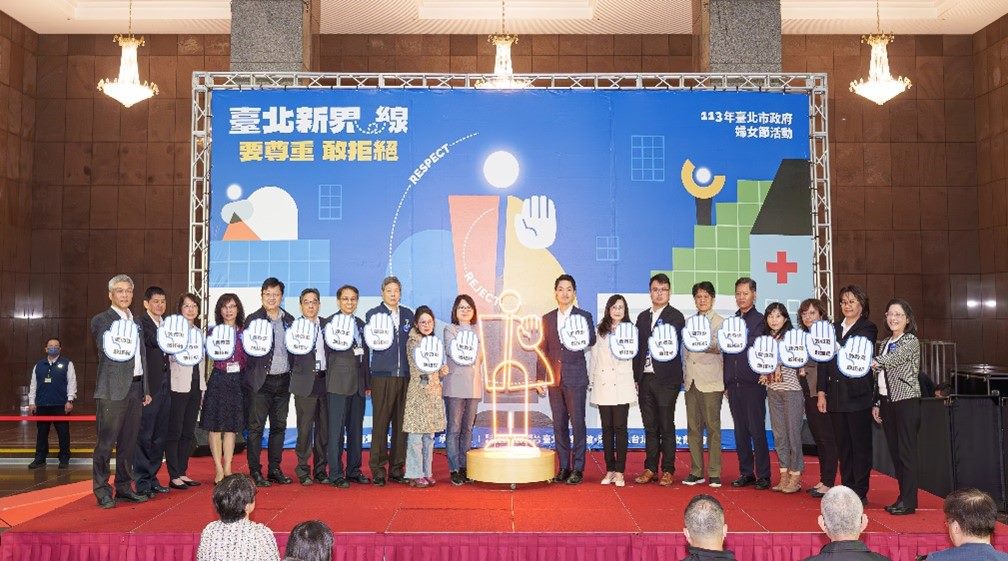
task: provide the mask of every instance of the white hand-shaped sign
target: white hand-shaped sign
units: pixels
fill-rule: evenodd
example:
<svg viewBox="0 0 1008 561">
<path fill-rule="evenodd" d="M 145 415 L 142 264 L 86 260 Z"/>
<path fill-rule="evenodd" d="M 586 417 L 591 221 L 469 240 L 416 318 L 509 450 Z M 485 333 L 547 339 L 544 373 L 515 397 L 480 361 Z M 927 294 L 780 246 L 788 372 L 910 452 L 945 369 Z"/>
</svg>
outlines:
<svg viewBox="0 0 1008 561">
<path fill-rule="evenodd" d="M 237 335 L 234 327 L 226 324 L 217 324 L 211 331 L 210 335 L 206 339 L 206 348 L 207 354 L 213 361 L 225 361 L 232 357 L 234 353 Z"/>
<path fill-rule="evenodd" d="M 648 346 L 651 357 L 654 361 L 663 362 L 667 362 L 675 359 L 678 354 L 679 350 L 678 334 L 674 326 L 670 324 L 661 324 L 656 326 L 648 341 Z"/>
<path fill-rule="evenodd" d="M 273 346 L 274 331 L 270 322 L 264 319 L 256 319 L 248 323 L 243 333 L 242 342 L 245 353 L 253 357 L 260 357 L 264 356 L 270 352 Z"/>
<path fill-rule="evenodd" d="M 445 353 L 443 344 L 440 339 L 433 335 L 429 335 L 422 338 L 419 343 L 414 349 L 413 354 L 414 361 L 418 369 L 427 374 L 432 374 L 438 371 L 444 364 Z"/>
<path fill-rule="evenodd" d="M 394 331 L 396 327 L 392 319 L 391 315 L 383 313 L 376 313 L 370 318 L 365 326 L 364 333 L 365 342 L 372 350 L 381 351 L 385 350 L 392 346 L 394 335 Z"/>
<path fill-rule="evenodd" d="M 638 351 L 638 330 L 634 324 L 629 322 L 620 322 L 615 328 L 608 338 L 609 342 L 609 348 L 614 357 L 620 360 L 629 360 L 635 357 Z"/>
<path fill-rule="evenodd" d="M 748 329 L 744 321 L 739 316 L 733 316 L 726 319 L 717 334 L 719 346 L 723 353 L 728 354 L 738 354 L 744 351 L 747 345 Z"/>
<path fill-rule="evenodd" d="M 477 357 L 479 345 L 478 337 L 473 331 L 467 330 L 460 330 L 449 343 L 449 355 L 454 362 L 462 366 L 468 366 L 474 364 Z"/>
<path fill-rule="evenodd" d="M 560 340 L 563 346 L 569 350 L 575 352 L 584 350 L 588 345 L 590 340 L 588 323 L 584 316 L 575 313 L 571 313 L 559 330 Z"/>
<path fill-rule="evenodd" d="M 306 318 L 302 317 L 295 320 L 291 326 L 285 332 L 285 345 L 288 351 L 296 355 L 305 355 L 314 350 L 319 329 L 317 324 Z"/>
<path fill-rule="evenodd" d="M 125 319 L 120 319 L 115 321 L 103 335 L 102 347 L 105 354 L 112 361 L 123 362 L 132 360 L 137 352 L 139 344 L 139 333 L 137 325 L 131 320 Z"/>
<path fill-rule="evenodd" d="M 354 342 L 356 329 L 354 317 L 341 313 L 333 316 L 324 329 L 324 338 L 326 345 L 335 351 L 344 351 L 350 349 Z"/>
<path fill-rule="evenodd" d="M 190 329 L 188 334 L 187 343 L 184 349 L 180 352 L 174 355 L 177 362 L 184 366 L 194 366 L 204 359 L 204 337 L 202 331 L 198 329 Z"/>
<path fill-rule="evenodd" d="M 162 351 L 168 354 L 173 354 L 183 351 L 188 341 L 188 333 L 190 329 L 188 322 L 182 315 L 175 314 L 169 316 L 163 320 L 157 330 L 157 341 Z"/>
<path fill-rule="evenodd" d="M 751 369 L 758 374 L 765 375 L 772 373 L 777 367 L 778 363 L 778 343 L 773 337 L 766 335 L 755 338 L 753 343 L 748 352 L 748 359 Z"/>
<path fill-rule="evenodd" d="M 806 344 L 810 358 L 818 362 L 826 362 L 832 359 L 835 355 L 837 346 L 834 326 L 825 320 L 819 320 L 812 325 L 809 331 L 806 335 Z"/>
<path fill-rule="evenodd" d="M 683 343 L 687 350 L 694 352 L 701 352 L 705 351 L 710 347 L 712 339 L 712 331 L 709 319 L 705 316 L 697 314 L 687 319 L 683 333 Z"/>
<path fill-rule="evenodd" d="M 868 338 L 861 336 L 854 336 L 847 341 L 837 354 L 837 367 L 843 374 L 851 378 L 860 378 L 868 374 L 873 356 L 873 344 Z"/>
<path fill-rule="evenodd" d="M 805 333 L 801 329 L 794 328 L 785 333 L 783 340 L 779 346 L 779 350 L 781 363 L 790 368 L 799 368 L 805 365 L 808 361 L 809 355 L 806 343 Z"/>
<path fill-rule="evenodd" d="M 555 203 L 545 195 L 536 195 L 523 200 L 522 211 L 514 216 L 514 227 L 517 238 L 522 245 L 531 249 L 542 249 L 550 247 L 556 239 L 557 225 Z"/>
</svg>

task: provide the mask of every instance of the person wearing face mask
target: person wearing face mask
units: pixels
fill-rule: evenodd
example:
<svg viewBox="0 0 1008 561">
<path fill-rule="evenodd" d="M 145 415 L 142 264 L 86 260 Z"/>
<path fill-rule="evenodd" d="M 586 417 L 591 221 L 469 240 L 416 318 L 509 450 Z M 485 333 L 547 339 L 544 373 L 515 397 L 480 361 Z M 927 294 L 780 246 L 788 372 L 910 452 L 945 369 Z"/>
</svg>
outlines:
<svg viewBox="0 0 1008 561">
<path fill-rule="evenodd" d="M 48 340 L 45 347 L 46 357 L 38 361 L 32 370 L 29 389 L 29 415 L 60 416 L 67 415 L 72 411 L 77 389 L 76 376 L 73 362 L 61 355 L 61 344 L 59 339 L 54 337 Z M 65 421 L 38 421 L 35 459 L 28 466 L 29 470 L 45 467 L 49 449 L 48 440 L 50 425 L 55 426 L 59 443 L 59 468 L 63 469 L 68 467 L 70 458 L 69 431 L 69 423 Z"/>
<path fill-rule="evenodd" d="M 871 363 L 877 377 L 875 406 L 871 409 L 874 420 L 882 426 L 893 462 L 900 493 L 895 503 L 885 508 L 891 515 L 906 515 L 914 513 L 917 505 L 917 437 L 921 419 L 920 406 L 921 390 L 919 381 L 920 357 L 920 343 L 916 335 L 917 327 L 913 312 L 906 300 L 894 299 L 888 303 L 885 317 L 892 336 L 879 342 L 877 355 Z"/>
</svg>

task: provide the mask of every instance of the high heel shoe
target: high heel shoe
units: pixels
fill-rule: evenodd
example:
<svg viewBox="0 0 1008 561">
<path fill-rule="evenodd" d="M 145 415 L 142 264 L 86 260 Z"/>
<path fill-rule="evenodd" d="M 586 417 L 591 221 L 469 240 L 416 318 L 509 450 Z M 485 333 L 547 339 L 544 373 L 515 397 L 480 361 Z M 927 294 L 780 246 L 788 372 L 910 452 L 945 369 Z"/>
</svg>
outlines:
<svg viewBox="0 0 1008 561">
<path fill-rule="evenodd" d="M 174 482 L 176 481 L 172 480 L 169 483 L 169 487 L 173 489 L 180 490 L 190 489 L 189 488 L 189 486 L 183 482 L 184 483 L 178 484 Z"/>
</svg>

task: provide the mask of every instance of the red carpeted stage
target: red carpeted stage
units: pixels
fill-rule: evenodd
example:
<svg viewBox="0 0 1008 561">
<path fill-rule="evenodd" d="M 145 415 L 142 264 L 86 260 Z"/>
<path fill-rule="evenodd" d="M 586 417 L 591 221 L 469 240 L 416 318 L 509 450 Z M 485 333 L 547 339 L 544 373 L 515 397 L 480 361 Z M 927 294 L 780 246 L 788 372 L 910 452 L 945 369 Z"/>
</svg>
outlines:
<svg viewBox="0 0 1008 561">
<path fill-rule="evenodd" d="M 346 490 L 316 484 L 307 488 L 297 484 L 260 489 L 252 518 L 273 528 L 282 551 L 289 530 L 300 521 L 316 518 L 329 524 L 336 534 L 334 560 L 399 561 L 449 560 L 486 561 L 501 559 L 530 560 L 664 561 L 681 559 L 686 551 L 682 532 L 684 507 L 696 493 L 712 493 L 724 504 L 729 532 L 727 543 L 741 561 L 796 561 L 817 552 L 826 541 L 816 525 L 819 502 L 803 492 L 791 495 L 746 489 L 675 486 L 667 490 L 655 484 L 618 487 L 597 484 L 604 473 L 601 452 L 590 452 L 585 483 L 575 486 L 548 484 L 521 486 L 515 491 L 503 486 L 476 484 L 454 487 L 447 482 L 448 469 L 443 454 L 435 455 L 435 471 L 440 483 L 432 489 L 415 489 L 392 483 L 383 488 L 355 485 Z M 154 561 L 190 561 L 194 559 L 201 529 L 216 517 L 211 499 L 211 482 L 191 490 L 171 492 L 143 504 L 120 503 L 114 510 L 100 510 L 90 495 L 0 534 L 0 561 Z M 916 515 L 893 518 L 881 509 L 896 498 L 895 480 L 873 473 L 866 540 L 870 547 L 896 561 L 912 561 L 916 555 L 948 547 L 940 499 L 922 491 Z M 210 458 L 193 459 L 189 475 L 204 482 L 212 480 Z M 727 453 L 723 478 L 727 482 L 738 476 L 735 455 Z M 627 474 L 640 472 L 644 453 L 631 452 Z M 676 478 L 686 475 L 688 455 L 679 453 Z M 293 474 L 294 453 L 286 451 L 284 470 Z M 812 482 L 819 469 L 812 457 L 806 483 Z M 1004 550 L 1008 543 L 1002 526 L 995 542 Z M 236 461 L 236 468 L 245 469 L 244 461 Z"/>
</svg>

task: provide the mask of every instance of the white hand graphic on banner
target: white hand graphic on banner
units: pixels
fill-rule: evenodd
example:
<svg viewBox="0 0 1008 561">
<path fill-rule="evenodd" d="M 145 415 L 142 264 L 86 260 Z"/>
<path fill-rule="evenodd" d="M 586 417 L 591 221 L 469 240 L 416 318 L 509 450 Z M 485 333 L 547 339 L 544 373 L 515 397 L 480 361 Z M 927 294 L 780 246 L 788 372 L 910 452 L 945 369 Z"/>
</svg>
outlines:
<svg viewBox="0 0 1008 561">
<path fill-rule="evenodd" d="M 324 330 L 324 337 L 326 345 L 336 351 L 344 351 L 350 349 L 354 342 L 354 336 L 356 329 L 355 321 L 353 317 L 342 313 L 335 315 L 327 324 Z"/>
<path fill-rule="evenodd" d="M 302 317 L 295 320 L 291 326 L 285 331 L 285 345 L 288 351 L 296 355 L 303 356 L 314 350 L 318 332 L 318 325 L 307 318 Z"/>
<path fill-rule="evenodd" d="M 849 339 L 837 354 L 837 368 L 846 376 L 852 378 L 859 378 L 863 377 L 869 373 L 872 358 L 873 346 L 872 342 L 868 338 L 861 336 L 854 336 Z"/>
<path fill-rule="evenodd" d="M 670 324 L 662 324 L 656 326 L 649 339 L 648 344 L 649 351 L 653 360 L 659 362 L 668 362 L 675 359 L 679 351 L 679 345 L 678 336 L 675 327 Z"/>
<path fill-rule="evenodd" d="M 559 332 L 562 345 L 569 350 L 575 352 L 584 350 L 589 345 L 589 328 L 587 320 L 582 316 L 575 313 L 571 313 L 564 323 Z"/>
<path fill-rule="evenodd" d="M 429 335 L 422 338 L 417 346 L 413 349 L 413 357 L 418 369 L 427 374 L 435 374 L 444 364 L 444 346 L 440 339 L 433 335 Z"/>
<path fill-rule="evenodd" d="M 184 366 L 194 366 L 204 359 L 204 337 L 202 331 L 194 328 L 189 330 L 187 343 L 182 351 L 174 355 L 177 362 Z"/>
<path fill-rule="evenodd" d="M 809 332 L 806 335 L 806 344 L 810 358 L 818 362 L 826 362 L 832 359 L 835 355 L 837 346 L 834 326 L 829 322 L 825 320 L 819 320 L 812 325 Z"/>
<path fill-rule="evenodd" d="M 763 375 L 767 375 L 776 370 L 778 363 L 778 343 L 773 337 L 766 335 L 755 338 L 753 343 L 748 352 L 748 361 L 751 368 L 754 372 Z"/>
<path fill-rule="evenodd" d="M 809 354 L 806 345 L 806 339 L 805 334 L 801 329 L 793 328 L 784 335 L 783 340 L 779 346 L 779 351 L 781 363 L 790 368 L 799 368 L 805 365 L 809 359 Z"/>
<path fill-rule="evenodd" d="M 557 229 L 556 209 L 553 200 L 544 195 L 536 195 L 523 200 L 522 211 L 514 216 L 514 229 L 519 242 L 526 247 L 532 249 L 542 249 L 550 247 L 555 241 Z"/>
<path fill-rule="evenodd" d="M 454 362 L 462 366 L 469 366 L 475 363 L 477 357 L 479 345 L 478 337 L 473 331 L 465 330 L 461 330 L 454 336 L 449 345 L 449 355 Z"/>
<path fill-rule="evenodd" d="M 157 342 L 162 351 L 168 354 L 173 354 L 183 351 L 188 341 L 188 333 L 190 329 L 188 322 L 182 315 L 176 314 L 164 318 L 157 330 Z"/>
<path fill-rule="evenodd" d="M 738 354 L 744 351 L 747 345 L 748 329 L 744 321 L 739 316 L 733 316 L 726 319 L 717 334 L 719 346 L 723 353 L 728 354 Z"/>
</svg>

